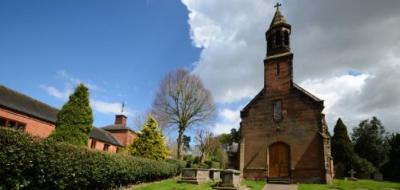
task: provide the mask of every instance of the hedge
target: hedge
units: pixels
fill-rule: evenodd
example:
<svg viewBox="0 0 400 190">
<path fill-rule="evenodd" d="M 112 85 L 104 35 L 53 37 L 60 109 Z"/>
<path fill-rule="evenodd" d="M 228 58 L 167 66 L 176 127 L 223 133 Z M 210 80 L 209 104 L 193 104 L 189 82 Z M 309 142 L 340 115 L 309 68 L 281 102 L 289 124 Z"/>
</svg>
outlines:
<svg viewBox="0 0 400 190">
<path fill-rule="evenodd" d="M 136 183 L 158 180 L 175 176 L 180 173 L 181 165 L 176 161 L 159 161 L 139 158 L 121 154 L 114 154 L 90 150 L 63 143 L 58 143 L 37 139 L 12 129 L 0 128 L 0 189 L 110 189 Z"/>
</svg>

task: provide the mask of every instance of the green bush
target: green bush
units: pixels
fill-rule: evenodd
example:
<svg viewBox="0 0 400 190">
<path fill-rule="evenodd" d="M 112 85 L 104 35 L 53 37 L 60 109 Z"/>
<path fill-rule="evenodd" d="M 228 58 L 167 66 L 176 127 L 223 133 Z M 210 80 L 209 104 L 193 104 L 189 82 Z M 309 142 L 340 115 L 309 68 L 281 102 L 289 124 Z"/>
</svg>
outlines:
<svg viewBox="0 0 400 190">
<path fill-rule="evenodd" d="M 64 143 L 56 143 L 53 141 L 43 141 L 31 137 L 14 130 L 1 128 L 0 133 L 0 189 L 108 189 L 131 184 L 157 180 L 174 176 L 179 174 L 181 166 L 177 162 L 169 161 L 159 161 L 142 158 L 138 158 L 127 155 L 119 154 L 113 154 L 97 151 L 93 151 L 83 147 L 79 147 Z"/>
</svg>

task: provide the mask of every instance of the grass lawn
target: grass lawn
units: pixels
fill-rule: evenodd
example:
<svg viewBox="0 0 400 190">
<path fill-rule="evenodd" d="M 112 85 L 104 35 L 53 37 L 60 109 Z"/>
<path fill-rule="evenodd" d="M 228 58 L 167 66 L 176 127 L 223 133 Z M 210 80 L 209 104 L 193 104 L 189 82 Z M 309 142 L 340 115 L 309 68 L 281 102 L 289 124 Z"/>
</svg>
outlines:
<svg viewBox="0 0 400 190">
<path fill-rule="evenodd" d="M 400 183 L 388 182 L 382 182 L 370 180 L 347 181 L 342 180 L 334 180 L 333 184 L 328 185 L 314 184 L 300 184 L 299 186 L 299 190 L 327 190 L 336 189 L 345 190 L 349 190 L 362 189 L 360 188 L 371 190 L 389 190 L 393 189 L 400 190 Z"/>
<path fill-rule="evenodd" d="M 132 188 L 134 190 L 212 190 L 211 186 L 213 183 L 211 182 L 198 185 L 193 184 L 181 183 L 177 183 L 178 179 L 179 178 L 175 178 L 173 179 L 169 179 L 157 182 L 143 184 L 137 185 Z M 253 190 L 260 190 L 264 187 L 265 183 L 264 181 L 256 181 L 242 180 L 242 184 L 247 186 L 251 188 Z"/>
</svg>

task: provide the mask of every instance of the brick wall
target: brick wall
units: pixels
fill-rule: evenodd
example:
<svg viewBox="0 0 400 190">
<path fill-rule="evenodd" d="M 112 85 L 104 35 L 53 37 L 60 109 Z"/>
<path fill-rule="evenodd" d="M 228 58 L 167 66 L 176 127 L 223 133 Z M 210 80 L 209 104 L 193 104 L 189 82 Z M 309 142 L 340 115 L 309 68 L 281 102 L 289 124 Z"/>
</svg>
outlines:
<svg viewBox="0 0 400 190">
<path fill-rule="evenodd" d="M 137 139 L 137 134 L 128 130 L 114 130 L 112 131 L 107 131 L 109 132 L 118 140 L 125 146 L 131 145 L 133 141 L 136 137 Z"/>
<path fill-rule="evenodd" d="M 41 120 L 18 113 L 7 109 L 1 108 L 0 109 L 0 116 L 7 119 L 13 120 L 18 122 L 23 123 L 26 125 L 24 131 L 31 135 L 36 136 L 43 138 L 44 138 L 48 137 L 55 128 L 55 124 Z"/>
<path fill-rule="evenodd" d="M 102 141 L 95 139 L 90 138 L 88 143 L 88 147 L 95 150 L 104 151 L 104 147 L 106 143 Z M 108 144 L 109 146 L 107 152 L 114 153 L 116 153 L 118 151 L 118 147 L 114 145 Z M 96 146 L 92 147 L 92 142 L 95 141 L 95 145 Z"/>
<path fill-rule="evenodd" d="M 266 178 L 268 175 L 268 152 L 269 146 L 276 142 L 282 142 L 290 146 L 290 154 L 289 152 L 290 167 L 289 172 L 293 183 L 300 182 L 326 182 L 326 170 L 325 165 L 326 157 L 324 139 L 321 134 L 323 115 L 322 113 L 323 105 L 322 105 L 292 86 L 292 53 L 286 56 L 272 60 L 267 60 L 265 64 L 265 90 L 245 109 L 241 112 L 241 145 L 240 168 L 245 178 Z M 279 122 L 273 120 L 273 102 L 280 99 L 282 103 L 282 111 L 283 119 Z M 279 76 L 276 75 L 276 69 L 278 63 L 280 66 Z"/>
</svg>

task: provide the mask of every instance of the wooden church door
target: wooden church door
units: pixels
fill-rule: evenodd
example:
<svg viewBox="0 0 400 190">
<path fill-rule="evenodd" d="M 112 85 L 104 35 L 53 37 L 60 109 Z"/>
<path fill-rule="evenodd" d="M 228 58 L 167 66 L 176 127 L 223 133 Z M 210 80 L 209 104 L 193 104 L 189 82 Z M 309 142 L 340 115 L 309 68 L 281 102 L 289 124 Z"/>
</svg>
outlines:
<svg viewBox="0 0 400 190">
<path fill-rule="evenodd" d="M 269 167 L 268 174 L 269 172 L 269 177 L 288 177 L 289 175 L 290 160 L 289 155 L 289 146 L 283 143 L 279 142 L 272 144 L 269 148 Z"/>
</svg>

